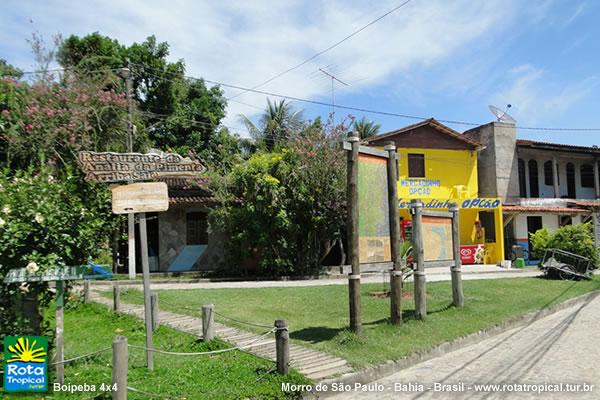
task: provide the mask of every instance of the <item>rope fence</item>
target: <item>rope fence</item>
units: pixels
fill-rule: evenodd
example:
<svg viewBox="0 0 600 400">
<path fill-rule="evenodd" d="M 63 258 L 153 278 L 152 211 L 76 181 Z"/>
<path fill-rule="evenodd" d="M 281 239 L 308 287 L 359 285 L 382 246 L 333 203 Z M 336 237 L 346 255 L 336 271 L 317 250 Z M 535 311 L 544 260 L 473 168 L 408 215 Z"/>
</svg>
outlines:
<svg viewBox="0 0 600 400">
<path fill-rule="evenodd" d="M 205 352 L 175 352 L 156 349 L 151 349 L 144 346 L 132 345 L 127 345 L 131 348 L 142 349 L 146 351 L 149 350 L 155 353 L 167 355 L 184 356 L 198 356 L 218 354 L 236 350 L 243 350 L 262 340 L 269 335 L 277 331 L 277 328 L 272 328 L 272 329 L 264 333 L 254 340 L 242 346 L 236 346 L 229 348 L 211 351 Z"/>
<path fill-rule="evenodd" d="M 81 359 L 88 358 L 95 355 L 112 350 L 112 347 L 107 347 L 102 349 L 82 355 L 69 359 L 51 363 L 50 365 L 56 365 L 65 364 Z"/>
<path fill-rule="evenodd" d="M 265 328 L 270 328 L 271 326 L 245 321 L 236 319 L 222 314 L 218 312 L 213 310 L 214 314 L 219 316 L 225 319 L 242 324 L 250 326 Z"/>
</svg>

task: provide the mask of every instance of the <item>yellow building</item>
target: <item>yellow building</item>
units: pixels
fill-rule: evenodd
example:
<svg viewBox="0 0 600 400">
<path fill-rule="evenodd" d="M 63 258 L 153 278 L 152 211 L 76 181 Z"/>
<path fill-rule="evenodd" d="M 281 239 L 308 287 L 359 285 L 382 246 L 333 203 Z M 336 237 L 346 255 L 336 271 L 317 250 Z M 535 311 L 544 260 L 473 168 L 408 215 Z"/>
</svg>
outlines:
<svg viewBox="0 0 600 400">
<path fill-rule="evenodd" d="M 502 215 L 502 205 L 500 199 L 484 199 L 478 197 L 477 153 L 481 147 L 479 143 L 466 137 L 432 118 L 419 123 L 365 140 L 368 145 L 382 147 L 391 141 L 397 146 L 399 176 L 398 183 L 398 192 L 401 223 L 404 232 L 410 221 L 409 205 L 412 199 L 421 199 L 425 209 L 438 210 L 447 210 L 450 203 L 456 203 L 459 207 L 460 225 L 461 253 L 464 263 L 474 263 L 475 259 L 486 264 L 495 264 L 504 259 L 504 242 Z"/>
</svg>

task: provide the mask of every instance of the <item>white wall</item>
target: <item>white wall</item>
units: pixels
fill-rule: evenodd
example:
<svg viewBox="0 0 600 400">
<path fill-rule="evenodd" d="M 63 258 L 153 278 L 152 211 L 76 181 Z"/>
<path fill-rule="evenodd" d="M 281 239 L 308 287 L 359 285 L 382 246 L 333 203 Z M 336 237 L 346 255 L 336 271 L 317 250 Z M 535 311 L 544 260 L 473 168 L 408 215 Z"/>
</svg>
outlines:
<svg viewBox="0 0 600 400">
<path fill-rule="evenodd" d="M 527 222 L 527 216 L 542 216 L 542 221 L 543 227 L 550 229 L 558 229 L 558 224 L 559 218 L 557 214 L 542 213 L 544 214 L 521 214 L 517 215 L 514 219 L 515 239 L 528 239 Z"/>
<path fill-rule="evenodd" d="M 559 178 L 559 187 L 560 197 L 566 197 L 568 193 L 567 184 L 566 165 L 570 162 L 574 164 L 575 172 L 576 196 L 580 199 L 595 199 L 595 191 L 594 187 L 588 188 L 581 187 L 581 176 L 580 169 L 582 164 L 589 164 L 593 166 L 594 160 L 592 156 L 578 155 L 578 156 L 548 151 L 533 151 L 529 149 L 519 149 L 518 154 L 518 158 L 523 159 L 525 163 L 527 187 L 527 192 L 530 198 L 529 173 L 529 168 L 528 164 L 529 160 L 534 159 L 537 161 L 538 169 L 538 178 L 540 198 L 554 198 L 554 186 L 545 184 L 544 162 L 551 160 L 553 156 L 557 158 Z"/>
</svg>

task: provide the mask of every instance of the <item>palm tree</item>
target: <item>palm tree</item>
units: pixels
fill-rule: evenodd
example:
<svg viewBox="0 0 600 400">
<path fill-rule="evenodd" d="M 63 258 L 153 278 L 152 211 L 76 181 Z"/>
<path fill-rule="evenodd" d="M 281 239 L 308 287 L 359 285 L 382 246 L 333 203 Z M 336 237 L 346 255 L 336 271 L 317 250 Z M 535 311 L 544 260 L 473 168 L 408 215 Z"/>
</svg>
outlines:
<svg viewBox="0 0 600 400">
<path fill-rule="evenodd" d="M 376 135 L 379 131 L 382 125 L 377 124 L 373 121 L 367 120 L 364 116 L 359 120 L 355 120 L 352 124 L 352 128 L 359 133 L 360 139 L 364 139 Z"/>
<path fill-rule="evenodd" d="M 298 131 L 302 126 L 304 122 L 301 110 L 294 110 L 291 104 L 283 100 L 273 103 L 267 98 L 267 106 L 260 119 L 257 127 L 246 115 L 240 115 L 240 119 L 256 142 L 264 145 L 269 152 L 275 147 L 285 141 L 291 133 Z"/>
</svg>

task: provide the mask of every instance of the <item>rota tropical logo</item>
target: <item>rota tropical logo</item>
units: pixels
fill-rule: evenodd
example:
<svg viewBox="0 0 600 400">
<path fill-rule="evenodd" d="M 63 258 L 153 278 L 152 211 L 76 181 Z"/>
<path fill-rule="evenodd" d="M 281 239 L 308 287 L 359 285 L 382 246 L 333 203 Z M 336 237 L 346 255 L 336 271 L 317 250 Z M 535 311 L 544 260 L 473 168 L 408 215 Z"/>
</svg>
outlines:
<svg viewBox="0 0 600 400">
<path fill-rule="evenodd" d="M 4 339 L 4 390 L 8 392 L 34 392 L 47 391 L 47 375 L 48 345 L 47 338 L 40 336 L 6 336 Z"/>
</svg>

